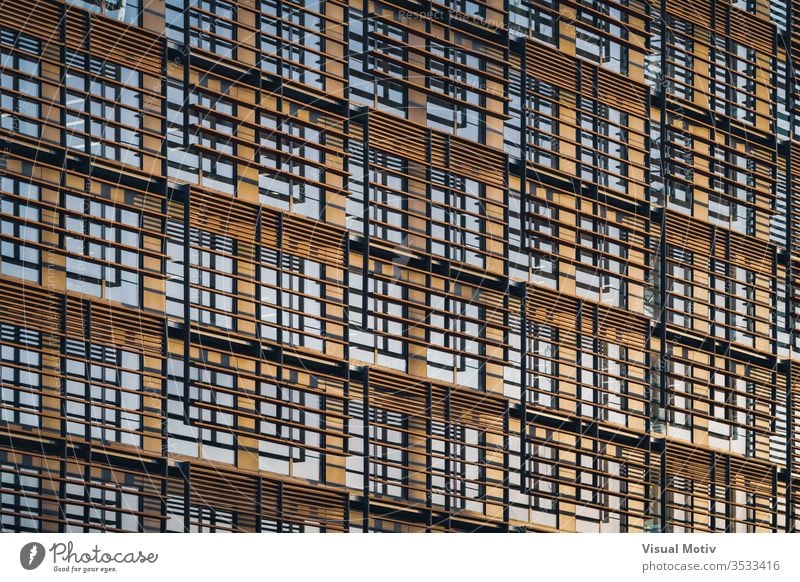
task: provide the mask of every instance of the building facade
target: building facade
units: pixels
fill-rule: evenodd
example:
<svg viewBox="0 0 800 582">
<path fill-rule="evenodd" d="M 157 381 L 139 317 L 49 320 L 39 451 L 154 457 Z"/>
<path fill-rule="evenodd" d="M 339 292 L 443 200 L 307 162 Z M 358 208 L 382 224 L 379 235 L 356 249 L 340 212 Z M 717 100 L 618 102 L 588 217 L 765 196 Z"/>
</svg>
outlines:
<svg viewBox="0 0 800 582">
<path fill-rule="evenodd" d="M 429 0 L 23 0 L 0 3 L 0 522 L 1 531 L 266 531 L 731 532 L 794 531 L 800 522 L 800 365 L 797 319 L 800 309 L 800 125 L 794 58 L 800 59 L 800 3 L 762 0 Z"/>
</svg>

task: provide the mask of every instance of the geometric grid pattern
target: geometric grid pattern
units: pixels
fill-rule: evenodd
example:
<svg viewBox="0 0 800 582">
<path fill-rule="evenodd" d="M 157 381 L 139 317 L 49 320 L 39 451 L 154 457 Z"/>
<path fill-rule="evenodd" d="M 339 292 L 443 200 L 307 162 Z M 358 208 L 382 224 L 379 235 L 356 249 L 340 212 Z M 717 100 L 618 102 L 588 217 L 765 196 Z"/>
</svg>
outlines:
<svg viewBox="0 0 800 582">
<path fill-rule="evenodd" d="M 800 3 L 762 0 L 575 0 L 21 0 L 0 2 L 0 531 L 280 531 L 436 531 L 721 532 L 796 531 L 800 517 L 800 367 L 797 319 L 800 302 L 800 151 L 796 59 L 800 59 Z"/>
</svg>

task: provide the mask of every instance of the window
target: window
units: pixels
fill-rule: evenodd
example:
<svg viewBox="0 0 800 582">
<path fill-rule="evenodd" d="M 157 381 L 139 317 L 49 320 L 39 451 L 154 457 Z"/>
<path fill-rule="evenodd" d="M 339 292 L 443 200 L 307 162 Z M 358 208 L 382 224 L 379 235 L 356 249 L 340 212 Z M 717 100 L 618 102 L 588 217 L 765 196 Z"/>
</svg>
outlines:
<svg viewBox="0 0 800 582">
<path fill-rule="evenodd" d="M 138 270 L 140 266 L 140 256 L 142 215 L 138 211 L 104 202 L 71 194 L 65 194 L 65 207 L 68 213 L 65 219 L 67 257 L 66 261 L 67 289 L 109 299 L 138 308 L 141 304 L 141 276 Z M 133 203 L 129 196 L 125 202 Z"/>
<path fill-rule="evenodd" d="M 710 84 L 712 109 L 738 120 L 750 124 L 755 123 L 755 51 L 728 38 L 712 34 L 712 62 L 710 67 L 712 75 Z"/>
<path fill-rule="evenodd" d="M 668 311 L 667 318 L 669 322 L 688 329 L 692 329 L 693 315 L 693 287 L 694 271 L 692 267 L 694 260 L 693 253 L 670 246 L 667 251 L 668 255 L 667 263 L 668 285 L 668 294 L 667 305 Z"/>
<path fill-rule="evenodd" d="M 407 51 L 405 47 L 407 40 L 407 34 L 404 29 L 379 17 L 370 22 L 373 29 L 373 35 L 370 39 L 370 45 L 373 49 L 375 69 L 389 75 L 402 79 L 404 75 L 404 63 L 407 59 Z M 392 39 L 387 42 L 386 38 Z"/>
<path fill-rule="evenodd" d="M 209 51 L 226 58 L 236 58 L 235 44 L 232 42 L 234 38 L 234 28 L 235 12 L 232 4 L 221 0 L 198 0 L 194 9 L 189 9 L 189 21 L 191 44 L 203 50 Z"/>
<path fill-rule="evenodd" d="M 710 268 L 712 272 L 710 280 L 713 291 L 712 295 L 714 307 L 713 316 L 715 333 L 718 337 L 754 347 L 756 326 L 761 320 L 756 318 L 756 275 L 754 271 L 718 260 L 712 259 Z"/>
<path fill-rule="evenodd" d="M 552 0 L 542 0 L 532 3 L 525 0 L 510 0 L 509 5 L 509 31 L 512 36 L 528 36 L 555 46 L 558 44 L 556 6 L 556 2 Z"/>
<path fill-rule="evenodd" d="M 258 139 L 261 146 L 258 151 L 260 201 L 264 204 L 304 215 L 314 219 L 324 219 L 325 205 L 325 189 L 318 184 L 325 181 L 324 166 L 325 156 L 321 148 L 325 143 L 325 133 L 320 131 L 317 127 L 294 118 L 282 118 L 272 114 L 259 113 L 260 125 L 265 128 L 258 131 Z"/>
<path fill-rule="evenodd" d="M 560 250 L 558 234 L 559 230 L 559 207 L 541 200 L 535 186 L 532 184 L 529 192 L 530 196 L 537 197 L 537 201 L 530 203 L 525 223 L 526 233 L 526 248 L 520 250 L 528 256 L 525 267 L 528 280 L 542 286 L 554 289 L 558 288 L 559 271 L 557 258 Z M 546 195 L 548 201 L 552 199 L 552 192 L 547 191 Z"/>
<path fill-rule="evenodd" d="M 329 385 L 338 389 L 340 385 L 311 373 L 285 367 L 274 380 L 258 382 L 257 405 L 260 419 L 257 425 L 259 440 L 259 459 L 260 469 L 319 482 L 324 474 L 324 462 L 319 449 L 324 446 L 324 440 L 326 399 L 323 395 Z"/>
<path fill-rule="evenodd" d="M 749 143 L 727 136 L 725 145 L 715 144 L 711 151 L 713 158 L 709 165 L 712 172 L 710 183 L 715 192 L 709 194 L 709 222 L 752 236 L 755 231 L 755 210 L 754 206 L 757 160 Z"/>
<path fill-rule="evenodd" d="M 398 82 L 386 79 L 376 79 L 375 94 L 379 109 L 393 113 L 403 118 L 407 117 L 408 102 L 407 91 L 404 85 Z"/>
<path fill-rule="evenodd" d="M 192 228 L 190 232 L 190 284 L 191 320 L 202 324 L 229 330 L 236 330 L 234 300 L 236 289 L 236 242 L 233 238 Z M 171 258 L 167 268 L 170 278 L 167 282 L 167 312 L 176 317 L 182 317 L 184 305 L 184 243 L 183 238 L 184 226 L 170 219 L 167 224 L 167 233 L 171 235 L 167 243 L 167 253 Z"/>
<path fill-rule="evenodd" d="M 731 206 L 729 201 L 720 196 L 709 194 L 709 222 L 716 224 L 727 226 L 729 225 L 732 217 L 731 210 Z"/>
<path fill-rule="evenodd" d="M 260 434 L 269 437 L 261 448 L 261 456 L 275 459 L 266 461 L 266 465 L 274 470 L 283 463 L 287 468 L 277 471 L 288 475 L 288 461 L 302 462 L 306 461 L 306 446 L 320 446 L 320 437 L 321 417 L 319 413 L 305 412 L 310 409 L 319 410 L 321 400 L 319 396 L 302 390 L 294 389 L 272 382 L 260 382 L 259 387 L 259 396 L 264 399 L 259 401 L 258 408 L 262 420 L 258 421 Z"/>
<path fill-rule="evenodd" d="M 407 53 L 406 47 L 408 36 L 403 27 L 395 25 L 382 17 L 364 19 L 359 12 L 351 9 L 350 59 L 351 71 L 350 87 L 352 98 L 356 101 L 366 105 L 376 104 L 379 109 L 388 111 L 405 119 L 408 114 L 408 96 L 405 84 Z M 378 75 L 373 75 L 373 70 L 378 71 Z"/>
<path fill-rule="evenodd" d="M 449 46 L 431 41 L 429 51 L 435 57 L 428 57 L 428 65 L 432 75 L 427 78 L 429 88 L 441 97 L 432 95 L 428 97 L 428 122 L 433 127 L 478 142 L 485 141 L 485 115 L 482 108 L 486 106 L 486 98 L 484 93 L 477 89 L 486 89 L 487 81 L 478 71 L 485 71 L 488 63 L 476 52 Z"/>
<path fill-rule="evenodd" d="M 168 128 L 167 133 L 170 168 L 175 176 L 194 183 L 198 181 L 199 157 L 194 146 L 200 146 L 208 161 L 202 166 L 206 185 L 233 195 L 235 183 L 230 170 L 222 168 L 218 171 L 214 164 L 233 166 L 229 158 L 236 154 L 235 141 L 231 139 L 236 130 L 236 104 L 232 99 L 215 94 L 217 90 L 226 94 L 232 89 L 230 83 L 204 74 L 196 85 L 187 86 L 174 79 L 167 79 Z"/>
<path fill-rule="evenodd" d="M 558 352 L 558 329 L 551 326 L 529 321 L 527 332 L 527 354 L 528 360 L 526 365 L 529 396 L 527 401 L 535 406 L 558 409 L 558 385 L 559 381 Z"/>
<path fill-rule="evenodd" d="M 694 516 L 695 497 L 694 495 L 695 485 L 693 480 L 678 476 L 672 475 L 668 477 L 669 489 L 667 493 L 668 517 L 671 524 L 672 533 L 693 531 L 695 523 Z"/>
<path fill-rule="evenodd" d="M 627 242 L 628 231 L 610 220 L 585 216 L 581 216 L 580 221 L 581 231 L 578 236 L 579 246 L 575 255 L 580 264 L 576 268 L 576 289 L 578 296 L 619 307 L 625 308 L 627 304 L 627 278 L 628 271 L 627 246 L 621 243 Z M 603 216 L 606 212 L 605 207 L 596 208 Z"/>
<path fill-rule="evenodd" d="M 37 533 L 42 531 L 42 524 L 39 518 L 42 514 L 41 499 L 42 489 L 41 469 L 21 463 L 11 463 L 0 462 L 0 531 Z"/>
<path fill-rule="evenodd" d="M 346 226 L 353 232 L 361 234 L 365 233 L 364 218 L 364 205 L 366 186 L 369 176 L 364 164 L 365 155 L 363 142 L 351 138 L 348 145 L 349 165 L 350 176 L 348 182 L 349 194 L 346 198 Z M 399 198 L 392 198 L 396 209 Z M 392 196 L 400 196 L 398 192 L 393 191 Z M 387 231 L 387 237 L 391 236 Z"/>
<path fill-rule="evenodd" d="M 756 306 L 755 302 L 756 296 L 756 272 L 736 266 L 734 276 L 735 278 L 733 304 L 734 341 L 746 344 L 752 347 L 755 341 L 754 334 L 756 327 Z"/>
<path fill-rule="evenodd" d="M 108 17 L 134 25 L 139 25 L 139 17 L 141 10 L 141 0 L 67 0 L 68 4 L 72 4 L 96 13 L 101 13 Z"/>
<path fill-rule="evenodd" d="M 485 480 L 484 435 L 477 430 L 447 422 L 432 421 L 430 443 L 431 451 L 431 500 L 434 505 L 446 506 L 450 509 L 463 509 L 482 512 L 486 491 Z"/>
<path fill-rule="evenodd" d="M 509 188 L 508 193 L 509 198 L 508 211 L 508 231 L 509 277 L 514 280 L 527 279 L 529 275 L 528 254 L 527 249 L 522 249 L 523 233 L 524 228 L 522 216 L 526 209 L 526 204 L 521 199 L 521 193 L 517 190 L 513 188 Z"/>
<path fill-rule="evenodd" d="M 531 507 L 537 512 L 557 512 L 558 508 L 559 484 L 558 486 L 560 450 L 556 447 L 545 443 L 538 439 L 534 441 L 526 438 L 524 445 L 526 462 L 523 467 L 526 489 L 531 495 Z M 552 442 L 548 437 L 545 442 Z"/>
<path fill-rule="evenodd" d="M 427 104 L 427 120 L 430 127 L 478 142 L 482 142 L 485 138 L 485 112 L 471 108 L 434 96 L 429 96 Z"/>
<path fill-rule="evenodd" d="M 580 97 L 581 108 L 578 113 L 580 125 L 580 145 L 581 177 L 620 192 L 628 192 L 628 114 L 620 110 L 584 97 Z"/>
<path fill-rule="evenodd" d="M 788 11 L 788 9 L 786 0 L 772 0 L 769 4 L 769 17 L 778 27 L 782 31 L 786 30 Z M 749 0 L 738 0 L 741 1 L 746 1 L 750 4 L 757 4 Z"/>
<path fill-rule="evenodd" d="M 408 318 L 407 295 L 405 285 L 382 277 L 368 277 L 366 285 L 360 272 L 351 271 L 349 275 L 350 326 L 351 357 L 402 371 L 407 371 L 407 327 L 404 321 Z M 363 311 L 363 293 L 368 294 L 367 303 L 367 313 Z"/>
<path fill-rule="evenodd" d="M 475 17 L 483 19 L 486 15 L 486 8 L 485 4 L 471 0 L 444 0 L 443 4 L 454 10 L 458 11 L 471 17 Z"/>
<path fill-rule="evenodd" d="M 607 509 L 609 504 L 608 488 L 611 480 L 604 476 L 609 472 L 608 461 L 604 458 L 605 444 L 594 441 L 592 454 L 582 453 L 577 454 L 577 480 L 578 484 L 577 497 L 579 501 L 576 512 L 579 519 L 594 522 L 607 522 L 609 514 Z M 578 527 L 580 532 L 581 526 L 579 522 Z"/>
<path fill-rule="evenodd" d="M 408 236 L 404 230 L 407 226 L 407 179 L 405 175 L 407 171 L 407 161 L 403 158 L 379 151 L 371 150 L 371 181 L 375 184 L 371 186 L 370 222 L 370 234 L 398 244 L 405 244 Z"/>
<path fill-rule="evenodd" d="M 694 25 L 679 20 L 668 15 L 667 44 L 667 69 L 666 74 L 669 80 L 667 87 L 669 93 L 690 101 L 694 98 L 694 74 L 695 67 L 694 50 L 695 50 L 693 37 L 694 31 Z"/>
<path fill-rule="evenodd" d="M 724 372 L 716 371 L 711 374 L 714 385 L 709 388 L 709 414 L 710 418 L 708 424 L 709 433 L 715 437 L 721 438 L 727 441 L 731 436 L 731 423 L 733 410 L 731 406 L 734 402 L 734 395 L 730 388 L 731 377 Z"/>
<path fill-rule="evenodd" d="M 326 67 L 325 49 L 322 35 L 316 32 L 322 30 L 324 23 L 320 14 L 323 3 L 315 3 L 310 6 L 314 11 L 289 5 L 282 5 L 279 12 L 277 3 L 273 0 L 262 0 L 260 4 L 261 9 L 260 60 L 262 70 L 285 77 L 321 90 L 325 90 L 325 77 L 322 73 Z"/>
<path fill-rule="evenodd" d="M 686 213 L 691 213 L 693 202 L 694 172 L 694 139 L 689 130 L 688 124 L 679 119 L 673 118 L 669 120 L 671 124 L 667 131 L 667 150 L 668 160 L 667 164 L 668 176 L 668 200 L 670 208 Z"/>
<path fill-rule="evenodd" d="M 618 22 L 627 23 L 627 13 L 606 3 L 593 1 L 584 3 L 589 5 L 589 11 L 579 8 L 577 12 L 577 20 L 575 28 L 576 54 L 581 57 L 595 62 L 604 67 L 622 74 L 628 74 L 628 47 L 616 39 L 627 40 L 628 36 L 627 28 Z"/>
<path fill-rule="evenodd" d="M 40 186 L 6 175 L 0 178 L 0 231 L 6 238 L 0 242 L 0 274 L 38 282 L 40 277 L 41 252 L 37 244 L 41 242 L 41 230 L 39 226 L 41 211 L 33 202 L 40 200 Z"/>
<path fill-rule="evenodd" d="M 406 498 L 408 494 L 406 486 L 408 479 L 408 458 L 405 450 L 408 445 L 408 420 L 406 415 L 396 412 L 370 407 L 368 424 L 369 430 L 369 454 L 370 464 L 369 487 L 371 492 L 401 498 Z"/>
<path fill-rule="evenodd" d="M 450 173 L 448 177 L 450 188 L 430 186 L 430 214 L 431 252 L 458 262 L 467 263 L 474 267 L 483 268 L 486 264 L 484 231 L 486 227 L 486 211 L 484 206 L 485 190 L 484 184 L 465 177 Z M 440 181 L 433 177 L 435 183 Z"/>
<path fill-rule="evenodd" d="M 166 144 L 168 163 L 168 177 L 181 182 L 197 184 L 199 180 L 198 173 L 198 155 L 190 146 L 197 141 L 196 133 L 187 131 L 189 109 L 187 105 L 193 97 L 188 88 L 181 80 L 169 78 L 166 80 L 167 114 Z"/>
<path fill-rule="evenodd" d="M 349 38 L 348 51 L 349 59 L 348 64 L 350 76 L 349 88 L 350 92 L 350 99 L 355 103 L 363 105 L 372 105 L 374 100 L 374 77 L 371 73 L 368 65 L 369 59 L 367 52 L 372 49 L 365 37 L 369 32 L 368 25 L 375 20 L 364 18 L 363 12 L 350 7 L 348 11 L 349 17 Z M 396 46 L 400 43 L 391 43 Z"/>
<path fill-rule="evenodd" d="M 788 247 L 788 239 L 789 229 L 787 208 L 789 203 L 788 196 L 788 181 L 786 178 L 786 173 L 783 169 L 779 168 L 776 174 L 776 193 L 774 206 L 775 212 L 770 218 L 770 242 L 780 247 Z"/>
<path fill-rule="evenodd" d="M 520 126 L 520 121 L 522 117 L 523 104 L 527 101 L 527 95 L 523 100 L 522 91 L 522 82 L 523 76 L 520 71 L 509 68 L 508 75 L 508 112 L 509 118 L 505 120 L 503 134 L 505 151 L 513 159 L 520 159 L 522 155 L 521 150 L 521 138 L 522 134 Z"/>
<path fill-rule="evenodd" d="M 694 399 L 693 394 L 693 384 L 691 380 L 694 371 L 692 366 L 676 359 L 666 359 L 668 367 L 668 402 L 667 419 L 670 424 L 679 428 L 691 428 L 693 422 L 692 413 Z"/>
<path fill-rule="evenodd" d="M 41 107 L 39 101 L 41 94 L 41 86 L 40 82 L 41 68 L 39 57 L 41 53 L 41 42 L 30 36 L 0 27 L 0 90 L 0 125 L 1 129 L 35 138 L 40 138 L 40 127 Z"/>
<path fill-rule="evenodd" d="M 485 310 L 480 304 L 479 293 L 476 289 L 473 301 L 428 293 L 428 298 L 430 310 L 429 323 L 433 328 L 429 333 L 430 347 L 427 348 L 428 377 L 450 383 L 456 383 L 483 391 L 485 380 L 485 367 L 481 359 L 485 354 L 484 336 Z"/>
<path fill-rule="evenodd" d="M 41 403 L 42 377 L 41 373 L 42 357 L 39 351 L 42 346 L 42 338 L 39 332 L 3 323 L 0 327 L 0 397 L 0 422 L 18 424 L 28 427 L 41 428 Z"/>
<path fill-rule="evenodd" d="M 131 532 L 142 531 L 139 518 L 135 513 L 143 511 L 143 502 L 138 486 L 128 484 L 133 479 L 125 479 L 120 483 L 115 482 L 110 470 L 101 470 L 99 478 L 83 483 L 84 474 L 74 473 L 69 475 L 65 487 L 65 496 L 68 501 L 65 505 L 65 512 L 68 523 L 67 531 L 97 532 L 112 529 Z"/>
<path fill-rule="evenodd" d="M 138 168 L 142 167 L 142 114 L 141 74 L 133 69 L 114 64 L 96 57 L 91 57 L 69 50 L 66 59 L 68 69 L 65 76 L 66 92 L 66 147 Z"/>
<path fill-rule="evenodd" d="M 526 123 L 529 161 L 553 168 L 559 168 L 559 138 L 560 133 L 559 118 L 559 92 L 558 88 L 548 83 L 532 79 L 529 84 L 530 90 L 528 94 L 529 101 L 528 106 L 529 110 Z"/>
<path fill-rule="evenodd" d="M 627 347 L 596 338 L 583 336 L 581 340 L 579 358 L 580 369 L 579 374 L 580 384 L 580 415 L 622 425 L 627 425 L 632 415 L 626 413 L 630 410 L 629 405 L 628 366 L 629 360 Z"/>
<path fill-rule="evenodd" d="M 67 433 L 91 440 L 109 441 L 142 447 L 142 358 L 139 354 L 93 343 L 67 340 L 64 363 L 66 403 Z"/>
<path fill-rule="evenodd" d="M 237 329 L 231 314 L 235 312 L 234 301 L 236 290 L 236 280 L 232 275 L 236 275 L 236 241 L 232 238 L 206 232 L 191 228 L 190 239 L 192 247 L 190 251 L 191 262 L 190 279 L 194 287 L 191 293 L 192 303 L 198 307 L 192 307 L 192 320 L 204 324 L 227 329 Z"/>
<path fill-rule="evenodd" d="M 779 138 L 783 140 L 791 138 L 791 114 L 788 96 L 790 82 L 787 62 L 780 59 L 774 60 L 776 71 L 775 79 L 777 86 L 774 96 L 774 126 Z"/>
<path fill-rule="evenodd" d="M 237 406 L 237 379 L 232 373 L 224 372 L 198 361 L 190 364 L 188 383 L 184 381 L 184 361 L 169 359 L 169 373 L 167 385 L 168 397 L 167 410 L 168 416 L 169 450 L 173 453 L 206 459 L 231 464 L 235 462 L 235 439 L 233 431 Z"/>
<path fill-rule="evenodd" d="M 260 334 L 262 338 L 277 342 L 318 351 L 325 351 L 327 341 L 326 308 L 327 304 L 323 299 L 327 294 L 327 287 L 325 281 L 325 266 L 321 263 L 268 249 L 262 249 L 262 261 L 259 274 L 261 303 L 260 308 L 261 318 Z"/>
<path fill-rule="evenodd" d="M 395 192 L 382 187 L 373 186 L 370 222 L 370 233 L 383 241 L 391 242 L 401 245 L 408 244 L 407 225 L 407 195 L 403 192 Z"/>
</svg>

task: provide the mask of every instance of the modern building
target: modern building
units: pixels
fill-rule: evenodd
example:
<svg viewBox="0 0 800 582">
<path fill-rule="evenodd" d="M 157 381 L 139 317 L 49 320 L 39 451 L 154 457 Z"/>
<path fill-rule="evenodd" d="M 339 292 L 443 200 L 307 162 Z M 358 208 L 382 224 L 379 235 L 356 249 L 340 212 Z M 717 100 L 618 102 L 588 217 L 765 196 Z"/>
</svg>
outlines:
<svg viewBox="0 0 800 582">
<path fill-rule="evenodd" d="M 3 531 L 487 531 L 700 532 L 795 531 L 800 525 L 800 208 L 800 108 L 795 63 L 800 57 L 800 3 L 762 0 L 195 0 L 20 0 L 0 2 L 0 526 Z"/>
</svg>

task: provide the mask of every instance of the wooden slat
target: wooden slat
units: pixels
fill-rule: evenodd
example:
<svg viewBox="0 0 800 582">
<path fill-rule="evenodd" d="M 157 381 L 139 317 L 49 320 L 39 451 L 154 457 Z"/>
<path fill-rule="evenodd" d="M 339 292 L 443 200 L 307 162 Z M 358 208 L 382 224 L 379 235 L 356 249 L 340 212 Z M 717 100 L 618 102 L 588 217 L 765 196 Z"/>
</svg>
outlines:
<svg viewBox="0 0 800 582">
<path fill-rule="evenodd" d="M 554 48 L 534 41 L 529 40 L 526 50 L 530 56 L 526 61 L 527 73 L 533 77 L 569 91 L 574 91 L 576 86 L 578 66 L 577 60 Z"/>
<path fill-rule="evenodd" d="M 0 25 L 40 39 L 46 44 L 59 42 L 60 34 L 60 24 L 63 5 L 59 3 L 46 0 L 7 0 L 0 3 Z"/>
</svg>

